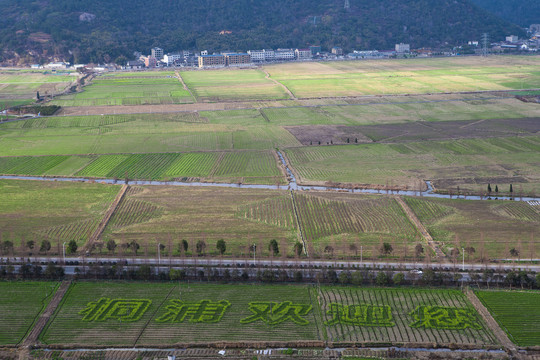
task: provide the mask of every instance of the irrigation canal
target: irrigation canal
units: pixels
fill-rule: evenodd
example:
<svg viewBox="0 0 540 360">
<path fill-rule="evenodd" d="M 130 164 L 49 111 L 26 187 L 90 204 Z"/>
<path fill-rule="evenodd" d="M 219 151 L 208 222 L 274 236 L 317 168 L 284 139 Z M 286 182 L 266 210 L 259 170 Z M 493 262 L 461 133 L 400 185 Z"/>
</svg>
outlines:
<svg viewBox="0 0 540 360">
<path fill-rule="evenodd" d="M 437 198 L 479 200 L 498 200 L 521 201 L 529 202 L 535 205 L 540 205 L 540 197 L 526 197 L 522 196 L 514 197 L 506 197 L 502 196 L 492 197 L 488 197 L 471 195 L 463 196 L 442 194 L 434 192 L 431 182 L 426 180 L 427 190 L 423 191 L 392 190 L 370 189 L 348 189 L 326 186 L 321 186 L 299 185 L 293 173 L 290 169 L 282 153 L 278 150 L 277 152 L 290 180 L 287 185 L 274 185 L 229 183 L 199 182 L 161 181 L 130 180 L 126 182 L 121 180 L 107 179 L 101 179 L 78 177 L 52 177 L 32 176 L 0 175 L 0 179 L 17 180 L 51 181 L 68 182 L 96 182 L 110 184 L 118 184 L 141 185 L 164 186 L 208 187 L 219 187 L 249 189 L 274 189 L 304 191 L 339 191 L 341 192 L 377 194 L 416 196 Z"/>
</svg>

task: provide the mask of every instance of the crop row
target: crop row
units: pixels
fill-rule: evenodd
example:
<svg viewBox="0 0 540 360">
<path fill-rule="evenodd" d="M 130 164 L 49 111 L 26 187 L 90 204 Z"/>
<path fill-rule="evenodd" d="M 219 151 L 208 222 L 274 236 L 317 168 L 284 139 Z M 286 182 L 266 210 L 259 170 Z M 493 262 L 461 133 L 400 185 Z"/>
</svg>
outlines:
<svg viewBox="0 0 540 360">
<path fill-rule="evenodd" d="M 488 309 L 496 320 L 507 333 L 512 341 L 518 345 L 523 346 L 536 346 L 540 345 L 540 339 L 538 335 L 540 332 L 540 308 L 538 305 L 540 302 L 540 292 L 518 292 L 496 291 L 479 291 L 475 293 Z"/>
<path fill-rule="evenodd" d="M 217 160 L 219 155 L 216 153 L 186 153 L 188 154 L 183 154 L 174 161 L 164 175 L 168 177 L 178 177 L 182 176 L 189 177 L 208 177 Z"/>
<path fill-rule="evenodd" d="M 53 241 L 59 240 L 64 241 L 73 240 L 78 241 L 79 245 L 82 245 L 93 233 L 96 229 L 98 225 L 100 219 L 96 218 L 79 221 L 65 225 L 55 226 L 41 231 L 38 233 Z"/>
<path fill-rule="evenodd" d="M 158 206 L 139 200 L 124 198 L 111 218 L 110 222 L 110 226 L 118 228 L 140 223 L 145 222 L 157 216 Z"/>
<path fill-rule="evenodd" d="M 0 174 L 11 174 L 34 175 L 42 175 L 71 157 L 69 156 L 45 156 L 43 157 L 16 157 L 0 158 Z"/>
<path fill-rule="evenodd" d="M 416 230 L 406 217 L 399 205 L 392 199 L 363 200 L 348 202 L 330 200 L 314 196 L 302 194 L 294 194 L 302 229 L 306 238 L 315 239 L 337 234 L 346 233 L 381 232 L 411 237 L 416 235 Z"/>
<path fill-rule="evenodd" d="M 525 202 L 508 202 L 496 207 L 496 211 L 506 216 L 520 220 L 536 222 L 540 222 L 540 211 L 534 207 Z"/>
<path fill-rule="evenodd" d="M 405 197 L 404 199 L 407 204 L 413 211 L 418 217 L 421 222 L 428 224 L 430 224 L 453 213 L 454 209 L 448 206 L 442 205 L 435 202 L 423 199 L 412 197 Z"/>
<path fill-rule="evenodd" d="M 244 206 L 238 209 L 237 216 L 241 218 L 249 219 L 284 228 L 296 228 L 297 226 L 293 214 L 292 200 L 288 195 L 267 200 Z"/>
<path fill-rule="evenodd" d="M 329 303 L 339 303 L 344 305 L 361 304 L 388 305 L 392 312 L 392 321 L 396 326 L 359 326 L 343 323 L 326 326 L 329 339 L 335 341 L 359 341 L 406 342 L 429 343 L 427 342 L 466 344 L 480 344 L 493 343 L 494 339 L 491 333 L 483 329 L 478 330 L 469 328 L 461 330 L 448 330 L 440 328 L 427 328 L 422 330 L 410 327 L 412 320 L 410 312 L 420 305 L 435 305 L 453 308 L 470 308 L 470 304 L 465 299 L 464 295 L 458 291 L 448 290 L 435 290 L 431 291 L 417 290 L 359 290 L 352 288 L 323 288 L 319 293 L 322 300 L 321 306 L 325 308 Z M 323 314 L 323 318 L 327 321 L 331 320 L 330 313 Z"/>
</svg>

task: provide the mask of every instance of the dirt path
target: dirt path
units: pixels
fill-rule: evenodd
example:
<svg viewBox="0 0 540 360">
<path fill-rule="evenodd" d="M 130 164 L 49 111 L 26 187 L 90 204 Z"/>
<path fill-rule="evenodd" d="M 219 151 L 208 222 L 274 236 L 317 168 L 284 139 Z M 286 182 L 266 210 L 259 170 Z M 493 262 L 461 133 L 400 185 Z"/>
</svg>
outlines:
<svg viewBox="0 0 540 360">
<path fill-rule="evenodd" d="M 508 337 L 506 333 L 501 329 L 496 321 L 489 312 L 488 310 L 476 296 L 472 290 L 468 289 L 465 291 L 467 297 L 482 317 L 494 334 L 499 342 L 508 350 L 513 352 L 517 350 L 515 345 L 511 341 Z"/>
<path fill-rule="evenodd" d="M 297 97 L 292 93 L 288 87 L 276 80 L 272 78 L 271 77 L 269 73 L 264 69 L 261 69 L 264 71 L 265 75 L 266 78 L 270 80 L 276 84 L 280 86 L 288 93 L 289 97 L 293 100 L 297 100 Z"/>
<path fill-rule="evenodd" d="M 194 102 L 197 102 L 197 98 L 196 98 L 188 87 L 185 83 L 181 75 L 178 71 L 175 71 L 176 76 L 180 82 L 181 82 L 184 89 L 189 92 L 189 93 L 194 100 Z"/>
<path fill-rule="evenodd" d="M 110 207 L 105 214 L 104 218 L 102 220 L 99 224 L 97 229 L 91 236 L 83 248 L 83 253 L 88 252 L 86 251 L 91 251 L 93 245 L 100 237 L 115 211 L 125 194 L 130 185 L 124 184 L 113 202 Z"/>
<path fill-rule="evenodd" d="M 408 206 L 400 196 L 395 196 L 395 198 L 398 203 L 402 208 L 410 220 L 417 228 L 426 241 L 428 245 L 432 248 L 436 255 L 436 258 L 440 260 L 446 260 L 446 255 L 442 251 L 438 245 L 433 239 L 425 227 L 420 221 L 409 206 Z"/>
<path fill-rule="evenodd" d="M 51 317 L 57 308 L 68 289 L 71 283 L 70 281 L 63 281 L 55 294 L 49 303 L 45 310 L 40 316 L 30 333 L 23 343 L 23 347 L 27 347 L 35 344 L 38 340 L 39 336 L 45 327 Z"/>
</svg>

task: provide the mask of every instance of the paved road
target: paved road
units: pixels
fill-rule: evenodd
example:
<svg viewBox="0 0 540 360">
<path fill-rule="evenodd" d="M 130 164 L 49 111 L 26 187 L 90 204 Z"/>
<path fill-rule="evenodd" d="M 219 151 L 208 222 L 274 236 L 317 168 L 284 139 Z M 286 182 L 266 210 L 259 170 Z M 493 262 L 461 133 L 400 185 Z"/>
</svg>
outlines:
<svg viewBox="0 0 540 360">
<path fill-rule="evenodd" d="M 274 260 L 266 258 L 253 260 L 253 258 L 247 259 L 193 258 L 160 258 L 106 257 L 87 256 L 89 257 L 65 257 L 65 263 L 79 262 L 79 269 L 83 264 L 94 263 L 112 264 L 126 261 L 125 265 L 161 265 L 164 269 L 170 266 L 179 267 L 188 266 L 211 267 L 233 267 L 238 264 L 244 268 L 255 267 L 310 268 L 314 267 L 321 268 L 331 267 L 338 269 L 342 267 L 347 268 L 392 268 L 410 270 L 431 268 L 435 269 L 462 270 L 466 271 L 490 269 L 501 271 L 525 269 L 529 271 L 540 272 L 540 264 L 492 263 L 487 264 L 473 263 L 459 263 L 455 265 L 450 263 L 434 263 L 428 264 L 421 262 L 402 262 L 354 261 L 309 260 L 279 259 Z M 29 258 L 13 257 L 0 257 L 0 262 L 4 263 L 8 262 L 14 263 L 41 262 L 46 263 L 51 261 L 62 263 L 62 257 L 33 257 Z"/>
</svg>

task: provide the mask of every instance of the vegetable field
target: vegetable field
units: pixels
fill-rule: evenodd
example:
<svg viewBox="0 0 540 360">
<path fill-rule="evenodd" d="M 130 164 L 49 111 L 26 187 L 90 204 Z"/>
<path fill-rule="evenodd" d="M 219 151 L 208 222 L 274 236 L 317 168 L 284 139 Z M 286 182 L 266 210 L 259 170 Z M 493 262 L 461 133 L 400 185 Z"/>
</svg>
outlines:
<svg viewBox="0 0 540 360">
<path fill-rule="evenodd" d="M 45 309 L 58 287 L 58 283 L 54 282 L 0 282 L 0 313 L 2 314 L 0 324 L 0 345 L 18 345 L 28 333 L 39 315 Z"/>
<path fill-rule="evenodd" d="M 540 346 L 540 292 L 528 291 L 477 291 L 476 294 L 491 313 L 495 319 L 513 342 L 520 346 Z"/>
<path fill-rule="evenodd" d="M 131 179 L 144 180 L 171 180 L 176 179 L 185 180 L 194 178 L 224 182 L 240 182 L 269 184 L 284 183 L 285 179 L 277 164 L 276 156 L 270 151 L 245 151 L 241 152 L 174 153 L 138 154 L 121 154 L 93 156 L 50 156 L 28 157 L 8 157 L 0 158 L 0 174 L 11 175 L 22 175 L 75 176 L 99 178 Z"/>
<path fill-rule="evenodd" d="M 354 287 L 322 287 L 299 285 L 228 285 L 206 284 L 96 283 L 87 282 L 73 284 L 40 339 L 46 344 L 59 344 L 71 346 L 150 346 L 158 344 L 169 345 L 191 343 L 262 341 L 296 341 L 323 340 L 362 343 L 429 343 L 470 345 L 480 347 L 497 343 L 493 336 L 462 292 L 454 290 L 400 289 L 361 289 Z"/>
</svg>

